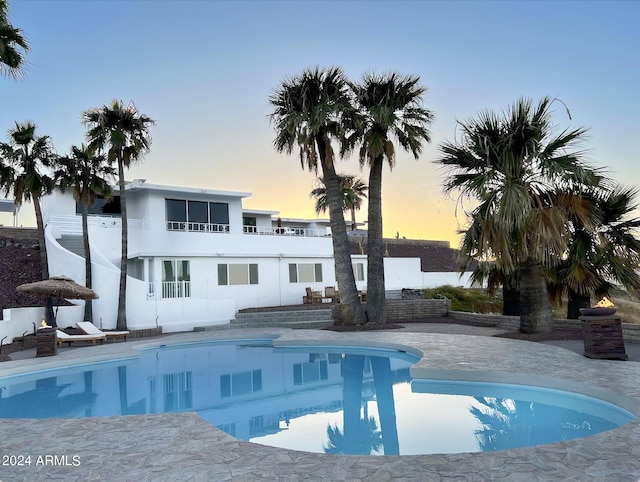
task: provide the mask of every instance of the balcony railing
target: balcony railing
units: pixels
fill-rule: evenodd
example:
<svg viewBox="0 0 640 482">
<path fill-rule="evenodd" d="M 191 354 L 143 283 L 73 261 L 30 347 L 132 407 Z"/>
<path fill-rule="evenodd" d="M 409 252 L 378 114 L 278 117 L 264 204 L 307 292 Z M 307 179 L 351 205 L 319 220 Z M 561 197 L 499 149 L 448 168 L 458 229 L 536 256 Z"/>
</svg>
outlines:
<svg viewBox="0 0 640 482">
<path fill-rule="evenodd" d="M 174 281 L 172 282 L 162 282 L 162 298 L 187 298 L 191 297 L 191 281 Z M 150 290 L 153 290 L 152 286 L 150 286 Z"/>
<path fill-rule="evenodd" d="M 243 230 L 245 234 L 260 235 L 296 236 L 311 237 L 330 237 L 330 234 L 323 230 L 303 228 L 285 227 L 266 227 L 245 225 Z"/>
<path fill-rule="evenodd" d="M 204 232 L 207 233 L 229 233 L 229 224 L 196 223 L 190 222 L 183 222 L 167 221 L 167 230 L 170 231 Z"/>
</svg>

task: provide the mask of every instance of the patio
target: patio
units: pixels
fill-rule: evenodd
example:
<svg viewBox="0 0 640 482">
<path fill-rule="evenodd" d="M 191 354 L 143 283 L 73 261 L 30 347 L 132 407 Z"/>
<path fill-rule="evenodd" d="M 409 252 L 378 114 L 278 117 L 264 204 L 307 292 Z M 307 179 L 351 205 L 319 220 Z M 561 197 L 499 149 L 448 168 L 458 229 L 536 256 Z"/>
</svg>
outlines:
<svg viewBox="0 0 640 482">
<path fill-rule="evenodd" d="M 371 457 L 313 454 L 257 445 L 235 439 L 205 422 L 193 413 L 86 419 L 30 420 L 1 420 L 4 436 L 0 441 L 3 455 L 32 455 L 32 466 L 1 466 L 1 480 L 47 480 L 51 478 L 70 480 L 254 480 L 258 478 L 292 480 L 437 480 L 458 478 L 465 480 L 637 480 L 640 476 L 640 420 L 636 419 L 623 427 L 583 439 L 529 448 L 488 453 L 440 455 Z M 424 352 L 423 359 L 411 370 L 414 377 L 448 378 L 461 374 L 468 379 L 487 379 L 509 382 L 519 381 L 559 388 L 581 387 L 592 394 L 614 401 L 640 415 L 640 363 L 588 359 L 578 353 L 554 346 L 481 336 L 493 329 L 465 327 L 455 329 L 462 334 L 411 332 L 405 330 L 359 333 L 338 333 L 326 331 L 280 329 L 224 330 L 163 336 L 162 344 L 279 333 L 279 341 L 310 344 L 317 341 L 386 346 L 409 346 Z M 57 357 L 19 360 L 2 363 L 3 374 L 20 373 L 34 367 L 43 368 L 134 355 L 137 348 L 157 345 L 160 339 L 142 339 L 119 344 L 64 350 Z M 34 465 L 38 455 L 57 455 L 57 463 Z M 411 330 L 432 331 L 427 325 L 416 326 Z"/>
</svg>

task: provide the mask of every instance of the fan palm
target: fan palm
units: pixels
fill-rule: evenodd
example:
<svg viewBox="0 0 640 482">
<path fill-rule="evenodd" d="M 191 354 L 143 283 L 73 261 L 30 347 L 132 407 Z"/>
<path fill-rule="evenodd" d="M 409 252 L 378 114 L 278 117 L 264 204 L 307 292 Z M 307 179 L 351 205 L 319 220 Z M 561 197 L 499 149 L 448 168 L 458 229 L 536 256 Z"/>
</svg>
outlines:
<svg viewBox="0 0 640 482">
<path fill-rule="evenodd" d="M 551 119 L 552 98 L 544 97 L 535 107 L 531 100 L 522 98 L 501 116 L 489 111 L 483 111 L 474 119 L 458 123 L 463 137 L 457 142 L 446 142 L 441 145 L 442 156 L 436 161 L 444 167 L 446 175 L 444 189 L 446 193 L 458 192 L 461 199 L 465 197 L 476 199 L 480 204 L 473 210 L 472 219 L 482 220 L 482 224 L 469 233 L 470 241 L 462 245 L 469 255 L 481 260 L 494 260 L 500 269 L 508 273 L 518 270 L 521 294 L 521 330 L 526 333 L 551 330 L 553 320 L 546 285 L 544 268 L 554 264 L 567 247 L 567 204 L 575 201 L 576 197 L 566 197 L 561 204 L 553 193 L 566 191 L 573 192 L 584 186 L 597 185 L 602 181 L 599 173 L 584 162 L 582 152 L 575 149 L 586 133 L 585 128 L 567 129 L 555 135 Z M 585 213 L 584 222 L 589 223 L 589 213 Z"/>
<path fill-rule="evenodd" d="M 63 192 L 68 189 L 72 189 L 74 199 L 82 205 L 82 224 L 83 242 L 85 257 L 85 283 L 88 288 L 92 288 L 91 254 L 89 242 L 88 223 L 88 208 L 96 203 L 98 196 L 111 197 L 110 178 L 115 175 L 115 169 L 106 163 L 106 157 L 92 152 L 83 144 L 79 147 L 72 145 L 70 155 L 62 157 L 58 160 L 58 168 L 55 173 L 55 179 Z M 89 298 L 85 303 L 85 309 L 84 320 L 93 321 L 92 302 Z"/>
<path fill-rule="evenodd" d="M 132 103 L 125 107 L 121 101 L 113 100 L 111 104 L 98 108 L 88 110 L 83 113 L 83 121 L 88 129 L 87 136 L 89 150 L 106 152 L 107 163 L 117 163 L 122 226 L 121 231 L 121 253 L 119 295 L 117 322 L 117 330 L 127 330 L 126 313 L 127 249 L 128 243 L 127 211 L 124 170 L 150 150 L 151 141 L 149 127 L 155 123 L 152 119 L 145 115 L 140 113 Z"/>
<path fill-rule="evenodd" d="M 568 294 L 567 318 L 579 318 L 579 308 L 590 306 L 591 296 L 610 296 L 615 281 L 631 291 L 640 289 L 640 276 L 637 269 L 640 264 L 640 241 L 637 236 L 640 219 L 631 217 L 631 213 L 637 209 L 634 199 L 638 194 L 638 190 L 630 187 L 615 186 L 611 189 L 592 189 L 584 195 L 587 208 L 598 214 L 599 222 L 596 226 L 585 225 L 579 216 L 570 216 L 570 243 L 566 254 L 558 265 L 549 271 L 551 293 L 554 299 L 559 299 L 564 292 Z"/>
<path fill-rule="evenodd" d="M 271 95 L 269 100 L 274 109 L 269 117 L 276 132 L 274 146 L 277 151 L 291 154 L 295 148 L 299 148 L 301 166 L 317 173 L 319 166 L 325 184 L 332 236 L 336 278 L 341 295 L 342 319 L 344 323 L 363 323 L 365 318 L 356 287 L 343 211 L 343 206 L 339 180 L 335 168 L 335 155 L 332 146 L 332 140 L 341 140 L 345 135 L 353 108 L 345 76 L 339 68 L 334 67 L 326 69 L 306 69 L 300 74 L 284 81 Z"/>
<path fill-rule="evenodd" d="M 365 74 L 361 82 L 352 86 L 355 93 L 360 116 L 355 133 L 343 147 L 346 151 L 359 146 L 359 159 L 361 165 L 369 164 L 368 236 L 367 241 L 368 270 L 367 279 L 367 317 L 370 322 L 385 324 L 386 318 L 382 208 L 382 172 L 385 160 L 391 169 L 394 165 L 396 157 L 394 142 L 418 159 L 422 149 L 423 142 L 430 142 L 430 134 L 428 127 L 433 120 L 433 113 L 422 106 L 422 100 L 426 89 L 419 84 L 420 79 L 416 76 L 403 76 L 395 72 L 385 75 Z"/>
<path fill-rule="evenodd" d="M 20 29 L 14 28 L 8 18 L 8 2 L 4 0 L 0 0 L 0 73 L 16 79 L 21 75 L 24 62 L 24 53 L 29 50 L 29 46 Z"/>
<path fill-rule="evenodd" d="M 357 225 L 355 215 L 355 211 L 360 209 L 363 199 L 367 197 L 366 194 L 368 187 L 361 179 L 351 175 L 347 175 L 337 174 L 340 186 L 343 207 L 343 211 L 349 211 L 351 215 L 352 230 L 356 231 Z M 318 187 L 311 191 L 311 197 L 315 197 L 316 201 L 315 210 L 317 214 L 324 213 L 328 208 L 326 191 L 326 187 L 322 178 L 318 178 Z"/>
<path fill-rule="evenodd" d="M 40 199 L 45 195 L 51 193 L 54 187 L 54 181 L 45 171 L 53 166 L 56 158 L 53 147 L 48 136 L 36 136 L 37 126 L 29 121 L 21 124 L 15 122 L 15 128 L 8 131 L 9 143 L 0 143 L 0 158 L 3 162 L 0 174 L 0 185 L 7 195 L 12 192 L 15 204 L 20 205 L 25 201 L 32 201 L 35 210 L 42 271 L 42 279 L 49 279 L 49 274 L 45 234 Z M 45 298 L 45 319 L 50 326 L 56 326 L 51 298 Z"/>
</svg>

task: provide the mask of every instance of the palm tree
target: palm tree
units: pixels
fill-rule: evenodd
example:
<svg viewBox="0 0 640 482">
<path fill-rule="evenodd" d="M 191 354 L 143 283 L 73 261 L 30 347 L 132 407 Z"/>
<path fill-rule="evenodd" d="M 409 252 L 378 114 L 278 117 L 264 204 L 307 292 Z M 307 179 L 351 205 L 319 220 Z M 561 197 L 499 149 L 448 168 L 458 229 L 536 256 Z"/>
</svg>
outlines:
<svg viewBox="0 0 640 482">
<path fill-rule="evenodd" d="M 331 141 L 344 138 L 353 110 L 352 101 L 345 76 L 339 68 L 335 67 L 324 69 L 306 69 L 300 74 L 284 81 L 272 94 L 269 99 L 274 111 L 269 115 L 276 132 L 274 146 L 277 151 L 292 154 L 294 147 L 299 148 L 301 166 L 317 173 L 320 166 L 326 188 L 332 237 L 336 278 L 341 295 L 342 321 L 347 324 L 365 322 L 365 314 L 359 299 L 353 271 L 340 191 L 340 183 L 335 170 L 335 156 Z"/>
<path fill-rule="evenodd" d="M 117 322 L 117 330 L 127 330 L 126 313 L 127 246 L 128 239 L 127 213 L 124 170 L 150 150 L 151 138 L 148 128 L 156 122 L 144 114 L 140 114 L 132 102 L 126 108 L 120 100 L 113 100 L 111 104 L 98 108 L 88 110 L 83 113 L 83 121 L 88 129 L 87 136 L 89 150 L 94 151 L 105 151 L 108 163 L 117 163 L 118 169 L 119 189 L 121 213 L 121 253 L 119 295 Z"/>
<path fill-rule="evenodd" d="M 115 169 L 106 163 L 106 157 L 92 152 L 83 144 L 79 147 L 73 145 L 69 156 L 61 157 L 58 161 L 58 168 L 55 174 L 55 179 L 63 192 L 68 189 L 72 189 L 74 199 L 82 205 L 82 222 L 83 242 L 85 257 L 85 283 L 88 288 L 92 287 L 91 255 L 89 242 L 88 223 L 88 208 L 96 203 L 98 196 L 110 197 L 112 192 L 109 180 L 115 173 Z M 89 321 L 93 320 L 91 300 L 86 300 L 84 319 Z"/>
<path fill-rule="evenodd" d="M 361 82 L 352 86 L 359 108 L 360 118 L 355 133 L 343 146 L 346 151 L 360 145 L 359 156 L 361 166 L 367 163 L 370 167 L 369 178 L 368 227 L 367 256 L 367 305 L 366 309 L 368 320 L 383 325 L 386 320 L 385 285 L 384 278 L 384 254 L 382 212 L 382 172 L 385 159 L 391 169 L 394 165 L 396 156 L 394 141 L 417 159 L 421 153 L 423 142 L 430 142 L 430 133 L 427 126 L 433 121 L 433 113 L 422 106 L 422 100 L 426 89 L 419 85 L 420 79 L 416 76 L 402 76 L 396 72 L 384 75 L 365 74 Z"/>
<path fill-rule="evenodd" d="M 53 166 L 57 157 L 48 136 L 36 136 L 36 125 L 30 122 L 20 124 L 16 122 L 14 128 L 8 131 L 9 143 L 0 143 L 0 158 L 3 162 L 0 174 L 0 185 L 7 195 L 11 192 L 17 205 L 21 205 L 25 201 L 31 201 L 34 206 L 36 218 L 43 280 L 49 278 L 48 262 L 44 226 L 40 201 L 41 197 L 52 192 L 54 185 L 54 180 L 43 171 Z M 51 326 L 56 326 L 51 297 L 46 297 L 45 302 L 45 321 Z"/>
<path fill-rule="evenodd" d="M 637 208 L 634 198 L 638 195 L 638 190 L 634 188 L 615 186 L 610 189 L 592 189 L 584 194 L 585 208 L 596 213 L 600 221 L 594 226 L 585 225 L 579 216 L 570 216 L 570 242 L 566 254 L 557 266 L 549 271 L 551 299 L 559 300 L 565 292 L 568 296 L 567 318 L 579 318 L 579 308 L 590 306 L 591 296 L 611 296 L 614 281 L 620 284 L 630 291 L 640 289 L 640 275 L 637 270 L 640 263 L 640 240 L 635 236 L 640 225 L 640 218 L 630 216 Z"/>
<path fill-rule="evenodd" d="M 584 162 L 582 152 L 574 150 L 587 131 L 581 128 L 554 133 L 550 107 L 554 101 L 546 96 L 535 107 L 530 99 L 520 98 L 502 117 L 490 111 L 482 111 L 476 119 L 458 123 L 462 137 L 459 142 L 444 142 L 441 147 L 442 157 L 435 161 L 445 167 L 446 176 L 443 189 L 448 193 L 459 192 L 459 199 L 466 197 L 476 199 L 480 204 L 472 211 L 471 220 L 478 219 L 483 222 L 469 235 L 475 237 L 462 246 L 469 250 L 467 254 L 482 260 L 494 260 L 500 269 L 508 273 L 518 270 L 521 296 L 521 329 L 525 334 L 551 330 L 553 319 L 545 279 L 545 267 L 552 266 L 567 247 L 567 204 L 576 201 L 575 197 L 569 196 L 559 204 L 555 192 L 574 192 L 585 186 L 601 183 L 601 176 Z M 590 223 L 587 212 L 583 222 Z"/>
<path fill-rule="evenodd" d="M 355 211 L 360 209 L 362 204 L 363 199 L 367 197 L 366 194 L 368 187 L 360 178 L 356 178 L 354 175 L 342 174 L 337 174 L 340 185 L 343 207 L 343 211 L 350 211 L 351 215 L 352 230 L 356 231 L 357 225 L 355 215 Z M 328 208 L 326 192 L 326 187 L 322 178 L 318 178 L 318 187 L 311 191 L 311 197 L 315 197 L 316 201 L 315 210 L 317 214 L 324 213 Z"/>
<path fill-rule="evenodd" d="M 14 28 L 8 18 L 8 2 L 4 0 L 0 0 L 0 73 L 15 79 L 19 77 L 22 73 L 22 68 L 24 64 L 24 53 L 29 50 L 29 46 L 20 29 Z"/>
</svg>

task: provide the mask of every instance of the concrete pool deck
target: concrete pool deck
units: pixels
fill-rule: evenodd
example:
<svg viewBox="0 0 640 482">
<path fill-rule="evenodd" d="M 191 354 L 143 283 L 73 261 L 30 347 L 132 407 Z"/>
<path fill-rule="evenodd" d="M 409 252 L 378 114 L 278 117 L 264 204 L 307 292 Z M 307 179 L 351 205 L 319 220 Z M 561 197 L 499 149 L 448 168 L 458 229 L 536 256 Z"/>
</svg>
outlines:
<svg viewBox="0 0 640 482">
<path fill-rule="evenodd" d="M 577 480 L 636 481 L 640 479 L 640 418 L 619 428 L 582 439 L 534 447 L 495 452 L 435 455 L 370 457 L 315 454 L 263 446 L 237 440 L 207 423 L 194 413 L 167 414 L 101 418 L 41 420 L 27 419 L 0 419 L 0 456 L 31 456 L 32 466 L 0 465 L 0 480 L 115 480 L 119 481 L 302 480 Z M 315 342 L 383 346 L 403 346 L 423 353 L 423 357 L 412 369 L 412 376 L 517 382 L 577 390 L 616 402 L 636 414 L 640 414 L 640 363 L 588 359 L 578 353 L 556 346 L 484 336 L 493 330 L 475 327 L 457 328 L 459 334 L 424 332 L 416 326 L 415 331 L 395 330 L 381 332 L 337 333 L 328 331 L 269 328 L 188 333 L 83 348 L 77 347 L 62 351 L 56 357 L 22 359 L 0 364 L 2 375 L 77 363 L 84 363 L 135 355 L 138 349 L 157 345 L 219 339 L 277 335 L 277 343 L 311 344 Z M 46 455 L 59 457 L 47 462 Z M 35 465 L 40 455 L 42 463 Z"/>
</svg>

